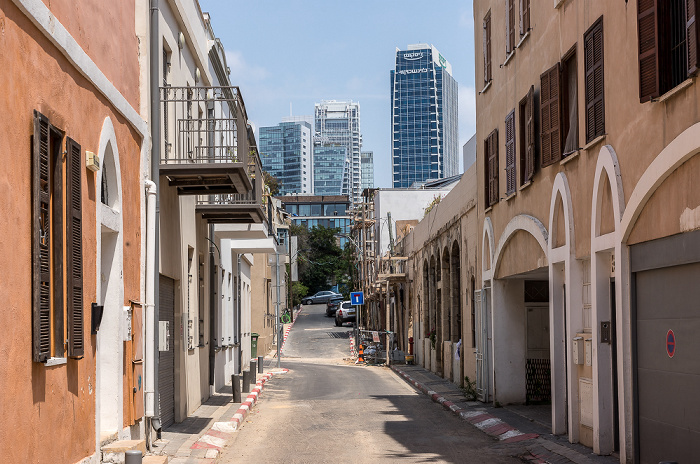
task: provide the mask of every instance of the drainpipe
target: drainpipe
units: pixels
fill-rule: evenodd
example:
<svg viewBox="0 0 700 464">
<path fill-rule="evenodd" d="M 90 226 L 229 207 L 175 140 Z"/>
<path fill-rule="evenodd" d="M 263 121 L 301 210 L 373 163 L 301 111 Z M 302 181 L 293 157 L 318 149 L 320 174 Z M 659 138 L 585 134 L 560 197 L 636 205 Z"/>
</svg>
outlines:
<svg viewBox="0 0 700 464">
<path fill-rule="evenodd" d="M 209 322 L 210 328 L 209 365 L 209 373 L 210 395 L 215 394 L 215 363 L 216 349 L 218 346 L 218 341 L 216 335 L 216 311 L 218 300 L 216 297 L 216 284 L 218 280 L 218 275 L 216 271 L 214 247 L 215 249 L 214 236 L 214 225 L 209 223 L 209 235 L 210 239 L 209 254 L 210 271 L 209 286 L 210 312 Z"/>
<path fill-rule="evenodd" d="M 161 132 L 160 97 L 159 83 L 160 71 L 159 61 L 160 57 L 159 12 L 158 0 L 150 0 L 150 121 L 151 139 L 152 143 L 151 158 L 151 181 L 155 190 L 154 213 L 153 221 L 154 235 L 152 250 L 153 260 L 151 281 L 153 290 L 153 346 L 158 348 L 159 342 L 159 293 L 159 273 L 156 268 L 159 264 L 159 198 L 157 194 L 159 187 L 159 168 L 161 148 Z M 159 352 L 154 349 L 153 358 L 153 385 L 151 425 L 160 439 L 161 425 L 159 403 L 158 376 Z"/>
<path fill-rule="evenodd" d="M 242 349 L 241 345 L 242 341 L 241 324 L 241 291 L 242 287 L 241 276 L 242 276 L 241 269 L 241 254 L 237 253 L 237 287 L 236 291 L 237 295 L 236 300 L 236 311 L 234 316 L 236 328 L 234 344 L 237 353 L 238 363 L 235 367 L 235 373 L 240 375 L 242 370 Z"/>
<path fill-rule="evenodd" d="M 154 379 L 155 373 L 154 364 L 156 350 L 154 334 L 155 330 L 154 317 L 155 300 L 154 298 L 155 276 L 155 255 L 156 251 L 155 242 L 155 235 L 156 188 L 154 182 L 146 180 L 147 203 L 146 222 L 147 227 L 146 234 L 146 321 L 146 354 L 145 359 L 146 363 L 145 384 L 146 406 L 145 417 L 152 418 L 155 414 L 155 390 Z"/>
</svg>

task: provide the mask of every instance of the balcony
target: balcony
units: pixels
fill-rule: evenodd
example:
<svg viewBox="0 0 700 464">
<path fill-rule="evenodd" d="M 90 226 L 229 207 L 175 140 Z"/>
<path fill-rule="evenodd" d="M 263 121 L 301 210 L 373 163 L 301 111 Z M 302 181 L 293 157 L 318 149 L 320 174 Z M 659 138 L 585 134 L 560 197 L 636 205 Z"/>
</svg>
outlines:
<svg viewBox="0 0 700 464">
<path fill-rule="evenodd" d="M 200 196 L 197 201 L 196 210 L 208 223 L 217 224 L 262 224 L 266 219 L 266 213 L 262 203 L 264 181 L 259 158 L 254 153 L 249 158 L 248 168 L 246 176 L 251 181 L 251 189 L 246 193 L 231 193 L 207 195 Z"/>
<path fill-rule="evenodd" d="M 176 188 L 179 195 L 247 195 L 253 188 L 248 166 L 250 153 L 256 151 L 254 137 L 247 124 L 247 114 L 239 89 L 235 87 L 175 87 L 168 86 L 159 88 L 163 113 L 163 148 L 160 159 L 160 175 L 166 178 L 169 186 Z"/>
</svg>

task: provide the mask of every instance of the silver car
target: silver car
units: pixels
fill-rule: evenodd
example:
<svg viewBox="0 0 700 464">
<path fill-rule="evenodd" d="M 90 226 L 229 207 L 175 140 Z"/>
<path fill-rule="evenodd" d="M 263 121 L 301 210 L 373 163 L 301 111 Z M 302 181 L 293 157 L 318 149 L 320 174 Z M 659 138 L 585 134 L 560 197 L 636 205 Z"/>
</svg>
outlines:
<svg viewBox="0 0 700 464">
<path fill-rule="evenodd" d="M 342 297 L 342 295 L 336 293 L 331 291 L 322 291 L 308 297 L 304 297 L 302 300 L 302 304 L 307 305 L 323 303 L 327 303 L 331 298 L 338 297 Z"/>
<path fill-rule="evenodd" d="M 336 312 L 335 319 L 335 325 L 339 327 L 344 323 L 349 322 L 355 322 L 356 318 L 356 308 L 350 303 L 352 302 L 348 300 L 342 302 L 338 308 Z"/>
</svg>

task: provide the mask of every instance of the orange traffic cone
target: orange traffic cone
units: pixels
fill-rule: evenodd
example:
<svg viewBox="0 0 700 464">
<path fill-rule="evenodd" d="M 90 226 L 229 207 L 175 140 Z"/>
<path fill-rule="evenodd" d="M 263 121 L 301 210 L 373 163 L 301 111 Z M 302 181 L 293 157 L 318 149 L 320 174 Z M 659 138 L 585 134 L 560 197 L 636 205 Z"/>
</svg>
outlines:
<svg viewBox="0 0 700 464">
<path fill-rule="evenodd" d="M 366 362 L 364 361 L 363 352 L 363 345 L 360 344 L 359 347 L 358 362 Z"/>
</svg>

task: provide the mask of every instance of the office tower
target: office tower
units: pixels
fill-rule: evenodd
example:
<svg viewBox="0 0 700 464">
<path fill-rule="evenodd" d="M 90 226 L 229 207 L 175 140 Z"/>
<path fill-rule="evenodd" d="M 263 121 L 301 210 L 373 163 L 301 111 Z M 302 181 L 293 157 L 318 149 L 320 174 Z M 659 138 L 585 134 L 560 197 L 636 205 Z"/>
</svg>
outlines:
<svg viewBox="0 0 700 464">
<path fill-rule="evenodd" d="M 374 187 L 374 175 L 373 152 L 371 151 L 362 151 L 361 154 L 361 190 Z"/>
<path fill-rule="evenodd" d="M 459 165 L 458 124 L 458 95 L 457 84 L 452 75 L 451 65 L 438 51 L 434 46 L 425 44 L 415 44 L 402 51 L 397 48 L 395 62 L 395 69 L 391 71 L 392 131 L 392 180 L 394 188 L 406 188 L 415 183 L 458 175 Z"/>
<path fill-rule="evenodd" d="M 360 131 L 360 107 L 359 103 L 348 101 L 325 100 L 315 105 L 314 164 L 314 193 L 318 195 L 348 195 L 353 203 L 359 201 L 361 190 L 361 162 L 360 158 L 362 139 Z"/>
<path fill-rule="evenodd" d="M 280 181 L 281 185 L 279 195 L 297 193 L 309 194 L 313 192 L 313 150 L 312 127 L 308 122 L 302 121 L 294 122 L 282 122 L 276 126 L 266 127 L 261 127 L 259 131 L 259 148 L 263 169 Z"/>
</svg>

